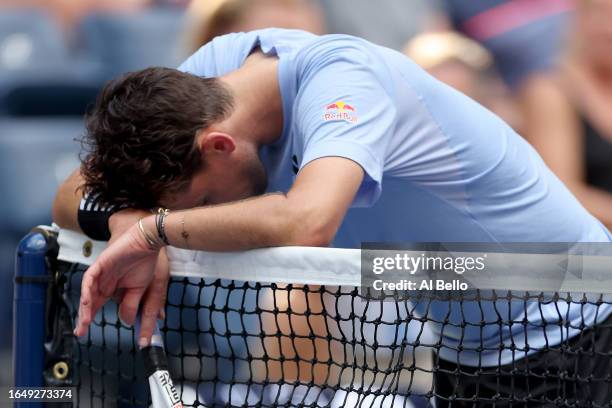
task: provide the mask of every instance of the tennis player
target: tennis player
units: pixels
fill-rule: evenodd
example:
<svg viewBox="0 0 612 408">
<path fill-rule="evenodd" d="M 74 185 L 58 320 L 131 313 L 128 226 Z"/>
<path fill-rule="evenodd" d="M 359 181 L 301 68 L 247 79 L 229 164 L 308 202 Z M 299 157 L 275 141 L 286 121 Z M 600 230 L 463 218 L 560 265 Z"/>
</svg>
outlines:
<svg viewBox="0 0 612 408">
<path fill-rule="evenodd" d="M 54 218 L 62 227 L 80 229 L 93 238 L 111 239 L 111 243 L 84 276 L 76 335 L 84 335 L 96 311 L 112 296 L 120 293 L 120 316 L 131 324 L 140 305 L 143 315 L 141 344 L 146 345 L 164 299 L 169 274 L 163 248 L 167 245 L 191 249 L 221 251 L 288 245 L 358 247 L 363 241 L 398 242 L 474 241 L 479 242 L 611 242 L 612 234 L 596 219 L 590 215 L 546 166 L 536 152 L 503 121 L 466 96 L 435 80 L 402 54 L 346 35 L 315 36 L 301 31 L 268 29 L 217 37 L 194 54 L 179 69 L 153 68 L 124 75 L 106 85 L 87 119 L 86 143 L 90 148 L 81 168 L 60 189 L 54 207 Z M 584 322 L 594 331 L 603 331 L 611 308 L 577 304 L 551 314 L 529 305 L 512 309 L 518 320 L 523 313 L 532 325 L 503 333 L 509 343 L 529 339 L 530 353 L 543 345 L 553 346 L 581 332 L 576 322 Z M 491 348 L 473 357 L 462 355 L 461 363 L 474 366 L 514 364 L 513 353 Z M 500 334 L 474 331 L 472 341 L 499 345 Z M 565 316 L 566 331 L 548 322 L 555 316 Z M 451 346 L 441 357 L 448 361 L 459 361 Z M 604 398 L 607 390 L 592 391 L 594 400 Z M 148 210 L 158 206 L 167 210 L 154 214 Z M 535 355 L 541 365 L 551 357 Z M 481 321 L 481 311 L 474 310 L 474 321 Z M 454 333 L 445 331 L 444 336 L 452 343 Z M 602 369 L 610 370 L 609 358 Z"/>
</svg>

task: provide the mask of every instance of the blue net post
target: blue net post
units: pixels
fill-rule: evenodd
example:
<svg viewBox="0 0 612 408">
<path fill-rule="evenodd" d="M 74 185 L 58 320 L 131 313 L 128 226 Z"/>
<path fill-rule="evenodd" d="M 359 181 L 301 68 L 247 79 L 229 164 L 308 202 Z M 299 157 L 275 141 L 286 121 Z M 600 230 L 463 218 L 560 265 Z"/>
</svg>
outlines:
<svg viewBox="0 0 612 408">
<path fill-rule="evenodd" d="M 43 234 L 39 232 L 32 232 L 23 238 L 19 244 L 16 255 L 14 299 L 13 334 L 13 354 L 14 382 L 16 387 L 36 387 L 43 386 L 43 373 L 45 362 L 44 346 L 45 336 L 45 305 L 49 274 L 45 258 L 47 251 L 47 242 Z M 14 407 L 42 407 L 43 403 L 16 403 Z"/>
</svg>

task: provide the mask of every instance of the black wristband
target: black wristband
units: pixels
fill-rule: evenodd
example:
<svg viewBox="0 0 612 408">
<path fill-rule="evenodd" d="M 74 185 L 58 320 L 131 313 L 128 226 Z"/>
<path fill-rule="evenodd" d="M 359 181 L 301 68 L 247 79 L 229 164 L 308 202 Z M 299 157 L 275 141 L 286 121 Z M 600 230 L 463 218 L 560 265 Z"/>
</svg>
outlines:
<svg viewBox="0 0 612 408">
<path fill-rule="evenodd" d="M 95 240 L 107 241 L 110 239 L 111 235 L 108 223 L 110 216 L 123 208 L 116 206 L 102 206 L 99 202 L 97 195 L 86 194 L 81 201 L 78 212 L 78 222 L 81 229 L 87 236 Z"/>
</svg>

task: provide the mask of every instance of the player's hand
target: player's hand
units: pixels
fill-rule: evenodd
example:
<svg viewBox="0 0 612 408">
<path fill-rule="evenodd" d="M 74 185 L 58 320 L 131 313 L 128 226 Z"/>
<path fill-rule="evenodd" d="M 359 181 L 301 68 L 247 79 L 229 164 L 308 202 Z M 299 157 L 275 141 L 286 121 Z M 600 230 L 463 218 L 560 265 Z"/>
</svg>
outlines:
<svg viewBox="0 0 612 408">
<path fill-rule="evenodd" d="M 148 217 L 151 213 L 148 211 L 137 209 L 127 208 L 114 213 L 110 217 L 108 223 L 109 229 L 111 233 L 111 237 L 108 242 L 109 245 L 115 241 L 124 233 L 136 224 L 140 218 Z"/>
<path fill-rule="evenodd" d="M 113 213 L 109 218 L 108 225 L 111 235 L 107 245 L 111 245 L 115 241 L 125 232 L 136 223 L 137 223 L 139 219 L 150 215 L 150 212 L 143 210 L 131 208 L 127 208 Z M 113 294 L 112 298 L 118 305 L 121 304 L 124 292 L 123 288 L 118 288 L 116 292 Z"/>
<path fill-rule="evenodd" d="M 148 344 L 156 323 L 156 319 L 165 319 L 165 306 L 168 284 L 170 275 L 167 255 L 165 249 L 161 249 L 155 268 L 154 277 L 144 296 L 140 306 L 141 314 L 141 328 L 140 337 L 146 339 Z M 134 209 L 125 209 L 112 214 L 109 220 L 109 228 L 111 232 L 110 244 L 141 219 L 151 215 L 149 211 Z M 118 288 L 113 298 L 119 306 L 123 303 L 124 288 Z"/>
<path fill-rule="evenodd" d="M 153 279 L 156 272 L 159 250 L 151 248 L 140 231 L 138 225 L 134 223 L 102 252 L 93 265 L 85 272 L 81 286 L 81 295 L 78 319 L 74 335 L 81 336 L 85 334 L 89 325 L 98 311 L 118 289 L 122 289 L 121 302 L 119 309 L 119 315 L 123 322 L 129 325 L 133 325 L 142 298 Z M 154 216 L 149 216 L 142 221 L 148 231 L 154 231 Z"/>
</svg>

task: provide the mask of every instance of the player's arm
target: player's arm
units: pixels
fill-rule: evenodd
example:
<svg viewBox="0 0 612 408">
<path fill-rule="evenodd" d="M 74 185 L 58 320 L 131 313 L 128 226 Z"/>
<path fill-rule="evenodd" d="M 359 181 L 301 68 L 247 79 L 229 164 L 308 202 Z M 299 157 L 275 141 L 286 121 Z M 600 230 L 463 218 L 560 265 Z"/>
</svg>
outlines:
<svg viewBox="0 0 612 408">
<path fill-rule="evenodd" d="M 78 211 L 81 200 L 83 196 L 83 192 L 79 187 L 82 185 L 83 181 L 79 168 L 72 173 L 64 183 L 59 187 L 53 203 L 52 210 L 52 218 L 55 223 L 64 228 L 82 232 L 78 222 Z"/>
<path fill-rule="evenodd" d="M 166 217 L 164 230 L 170 245 L 197 250 L 232 251 L 275 246 L 326 246 L 332 241 L 349 207 L 374 205 L 381 191 L 383 159 L 396 122 L 396 108 L 385 87 L 371 68 L 371 56 L 351 49 L 351 59 L 334 52 L 324 57 L 325 67 L 313 71 L 308 79 L 296 116 L 304 136 L 303 164 L 291 189 L 285 194 L 270 194 L 238 202 L 173 212 Z M 118 288 L 125 289 L 125 294 L 120 309 L 123 321 L 133 322 L 142 295 L 153 279 L 150 270 L 156 259 L 160 242 L 155 221 L 161 217 L 147 216 L 141 226 L 137 223 L 105 250 L 88 270 L 83 278 L 79 311 L 79 321 L 75 333 L 80 336 L 84 334 L 94 315 Z M 344 121 L 344 117 L 326 120 L 321 115 L 334 100 L 350 105 L 357 116 Z M 150 338 L 150 322 L 154 322 L 154 310 L 148 316 L 143 313 L 143 337 Z M 157 242 L 147 240 L 146 235 Z"/>
<path fill-rule="evenodd" d="M 331 242 L 358 190 L 364 177 L 363 169 L 351 160 L 339 157 L 322 157 L 307 164 L 300 172 L 291 190 L 286 194 L 271 194 L 247 200 L 216 206 L 173 212 L 165 219 L 165 231 L 171 245 L 198 250 L 239 250 L 258 247 L 298 245 L 323 246 Z M 124 294 L 120 307 L 121 318 L 130 325 L 134 321 L 141 299 L 151 282 L 164 282 L 168 279 L 154 278 L 151 269 L 157 259 L 158 251 L 148 245 L 138 225 L 134 225 L 101 254 L 85 275 L 82 284 L 78 323 L 75 332 L 78 336 L 84 335 L 96 312 L 115 292 L 116 288 L 124 288 Z M 144 304 L 141 334 L 146 342 L 150 337 L 158 309 Z M 153 290 L 145 303 L 159 304 L 165 290 Z M 144 230 L 156 235 L 155 218 L 150 216 L 143 220 Z M 188 240 L 184 239 L 183 232 L 189 234 Z"/>
<path fill-rule="evenodd" d="M 326 246 L 331 242 L 363 179 L 363 169 L 353 161 L 339 157 L 325 157 L 310 162 L 299 173 L 293 186 L 287 194 L 271 194 L 251 199 L 228 204 L 187 210 L 172 213 L 167 217 L 165 230 L 170 243 L 174 246 L 195 249 L 217 251 L 242 250 L 251 248 L 294 245 L 313 246 Z M 149 217 L 145 222 L 145 227 L 153 232 L 155 228 L 153 217 Z M 189 235 L 185 238 L 183 232 Z"/>
<path fill-rule="evenodd" d="M 80 169 L 76 169 L 58 189 L 52 208 L 52 221 L 62 228 L 84 233 L 91 238 L 101 240 L 111 240 L 117 237 L 127 230 L 141 217 L 149 215 L 148 211 L 127 208 L 119 211 L 113 211 L 102 206 L 96 206 L 95 197 L 89 201 L 84 199 L 84 191 L 82 187 L 84 182 Z"/>
<path fill-rule="evenodd" d="M 578 117 L 561 86 L 555 79 L 544 76 L 535 76 L 528 84 L 521 93 L 521 100 L 524 108 L 526 121 L 526 136 L 529 141 L 538 151 L 546 163 L 577 197 L 585 207 L 590 212 L 609 228 L 612 228 L 612 194 L 587 184 L 584 172 L 584 150 L 582 141 L 583 137 Z"/>
</svg>

